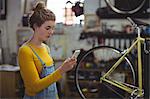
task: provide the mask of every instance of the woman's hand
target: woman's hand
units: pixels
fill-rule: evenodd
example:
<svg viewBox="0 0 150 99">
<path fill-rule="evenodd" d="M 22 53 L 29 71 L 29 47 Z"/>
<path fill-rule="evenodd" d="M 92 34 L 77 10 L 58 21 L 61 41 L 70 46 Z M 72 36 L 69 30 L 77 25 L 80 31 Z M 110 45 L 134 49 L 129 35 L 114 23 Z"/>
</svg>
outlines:
<svg viewBox="0 0 150 99">
<path fill-rule="evenodd" d="M 63 63 L 59 68 L 61 74 L 62 74 L 72 69 L 74 69 L 72 68 L 76 65 L 77 59 L 74 57 L 66 59 Z"/>
</svg>

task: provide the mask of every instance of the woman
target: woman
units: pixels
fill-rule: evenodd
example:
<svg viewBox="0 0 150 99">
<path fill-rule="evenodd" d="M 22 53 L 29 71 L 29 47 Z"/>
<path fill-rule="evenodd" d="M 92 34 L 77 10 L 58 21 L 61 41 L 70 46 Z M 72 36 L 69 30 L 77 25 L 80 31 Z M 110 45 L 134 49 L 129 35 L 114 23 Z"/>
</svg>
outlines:
<svg viewBox="0 0 150 99">
<path fill-rule="evenodd" d="M 20 68 L 21 75 L 23 79 L 25 87 L 25 94 L 24 99 L 55 99 L 58 97 L 57 93 L 56 82 L 60 79 L 61 79 L 63 74 L 68 71 L 71 70 L 76 63 L 76 59 L 74 58 L 70 58 L 66 59 L 60 67 L 55 70 L 54 69 L 54 63 L 52 57 L 51 57 L 49 49 L 47 45 L 42 42 L 46 41 L 49 37 L 51 37 L 54 32 L 55 22 L 55 16 L 53 12 L 45 8 L 43 3 L 38 3 L 29 19 L 30 27 L 33 29 L 34 33 L 32 37 L 32 38 L 22 45 L 19 49 L 18 56 L 18 60 Z"/>
</svg>

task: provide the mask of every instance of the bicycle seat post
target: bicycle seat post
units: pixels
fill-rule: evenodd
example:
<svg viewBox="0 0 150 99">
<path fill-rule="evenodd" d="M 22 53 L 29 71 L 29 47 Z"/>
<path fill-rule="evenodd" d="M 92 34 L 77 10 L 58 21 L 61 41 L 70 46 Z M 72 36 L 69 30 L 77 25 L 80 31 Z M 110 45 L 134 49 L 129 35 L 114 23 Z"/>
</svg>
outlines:
<svg viewBox="0 0 150 99">
<path fill-rule="evenodd" d="M 138 37 L 140 37 L 140 33 L 141 33 L 140 27 L 137 26 L 136 29 L 137 29 Z"/>
</svg>

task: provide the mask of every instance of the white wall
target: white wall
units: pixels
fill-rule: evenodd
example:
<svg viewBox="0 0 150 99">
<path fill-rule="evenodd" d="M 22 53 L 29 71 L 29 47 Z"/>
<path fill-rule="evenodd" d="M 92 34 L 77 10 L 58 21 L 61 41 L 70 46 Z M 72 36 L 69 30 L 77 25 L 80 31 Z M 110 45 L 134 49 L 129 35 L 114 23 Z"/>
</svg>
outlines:
<svg viewBox="0 0 150 99">
<path fill-rule="evenodd" d="M 51 47 L 51 53 L 54 58 L 56 57 L 56 52 L 57 54 L 58 52 L 57 56 L 58 55 L 57 57 L 61 57 L 62 56 L 64 58 L 70 57 L 72 55 L 72 51 L 76 49 L 83 49 L 87 50 L 91 48 L 92 48 L 92 44 L 88 44 L 87 41 L 87 39 L 81 40 L 79 40 L 80 35 L 83 29 L 83 26 L 78 25 L 75 25 L 71 26 L 64 26 L 64 34 L 61 35 L 55 34 L 51 37 L 49 43 L 48 41 L 48 45 Z M 60 48 L 61 45 L 61 48 L 59 52 L 58 49 L 54 50 L 53 45 L 57 45 L 55 46 Z"/>
<path fill-rule="evenodd" d="M 23 15 L 23 8 L 21 0 L 8 0 L 8 5 L 7 9 L 8 7 L 7 22 L 7 27 L 6 25 L 8 32 L 8 40 L 10 51 L 10 53 L 15 52 L 16 54 L 17 50 L 17 44 L 16 31 L 19 26 L 20 23 L 21 25 L 21 19 Z"/>
<path fill-rule="evenodd" d="M 4 54 L 4 59 L 5 63 L 8 63 L 10 61 L 10 57 L 11 53 L 16 53 L 17 51 L 17 47 L 16 34 L 16 30 L 21 21 L 21 19 L 23 12 L 23 8 L 24 0 L 7 0 L 7 13 L 6 20 L 0 20 L 0 28 L 2 31 L 2 46 Z"/>
<path fill-rule="evenodd" d="M 84 14 L 95 14 L 96 9 L 100 6 L 100 4 L 99 0 L 85 0 L 84 3 Z"/>
<path fill-rule="evenodd" d="M 67 36 L 67 46 L 68 44 L 67 49 L 67 57 L 70 57 L 72 55 L 72 51 L 76 49 L 81 49 L 82 48 L 86 50 L 90 49 L 91 47 L 92 49 L 92 44 L 90 45 L 91 44 L 87 44 L 86 40 L 79 40 L 80 35 L 83 29 L 83 27 L 81 27 L 78 25 L 74 26 L 67 27 L 65 28 L 65 32 Z"/>
</svg>

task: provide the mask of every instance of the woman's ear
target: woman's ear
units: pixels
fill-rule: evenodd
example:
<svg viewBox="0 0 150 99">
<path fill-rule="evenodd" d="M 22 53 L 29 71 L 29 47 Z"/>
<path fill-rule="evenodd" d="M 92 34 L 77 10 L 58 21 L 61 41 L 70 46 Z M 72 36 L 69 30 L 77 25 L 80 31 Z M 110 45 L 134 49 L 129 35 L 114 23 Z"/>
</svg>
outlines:
<svg viewBox="0 0 150 99">
<path fill-rule="evenodd" d="M 34 30 L 38 27 L 37 24 L 34 24 L 33 26 Z"/>
</svg>

